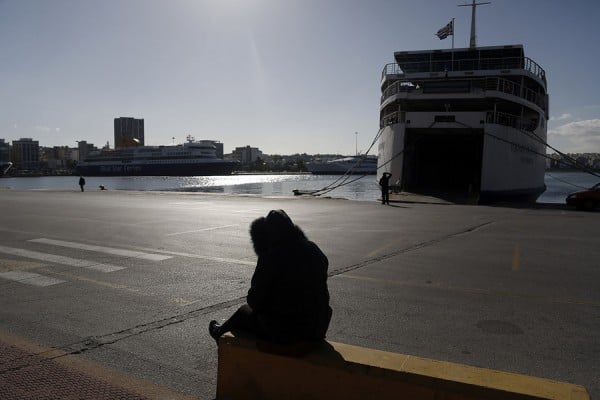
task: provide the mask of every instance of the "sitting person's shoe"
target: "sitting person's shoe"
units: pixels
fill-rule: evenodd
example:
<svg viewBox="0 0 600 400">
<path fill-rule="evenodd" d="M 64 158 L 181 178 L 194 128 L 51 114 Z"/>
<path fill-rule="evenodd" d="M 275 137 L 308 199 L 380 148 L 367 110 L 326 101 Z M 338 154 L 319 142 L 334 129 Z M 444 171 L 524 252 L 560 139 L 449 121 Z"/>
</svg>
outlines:
<svg viewBox="0 0 600 400">
<path fill-rule="evenodd" d="M 213 339 L 218 340 L 218 339 L 222 334 L 221 330 L 221 326 L 218 324 L 216 320 L 211 320 L 209 323 L 209 333 Z"/>
</svg>

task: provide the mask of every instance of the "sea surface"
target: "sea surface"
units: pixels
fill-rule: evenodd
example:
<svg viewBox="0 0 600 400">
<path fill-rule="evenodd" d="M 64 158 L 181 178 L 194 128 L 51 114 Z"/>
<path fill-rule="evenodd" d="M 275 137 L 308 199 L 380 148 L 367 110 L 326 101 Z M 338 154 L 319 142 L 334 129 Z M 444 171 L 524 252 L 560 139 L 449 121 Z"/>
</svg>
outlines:
<svg viewBox="0 0 600 400">
<path fill-rule="evenodd" d="M 376 178 L 372 175 L 361 177 L 354 176 L 344 177 L 329 175 L 315 175 L 305 174 L 287 175 L 243 174 L 245 175 L 182 177 L 86 177 L 86 190 L 99 190 L 99 186 L 103 185 L 109 190 L 162 191 L 197 192 L 232 194 L 245 194 L 265 196 L 294 196 L 294 190 L 307 191 L 317 191 L 326 188 L 336 188 L 319 192 L 321 196 L 326 196 L 361 201 L 375 201 L 380 193 Z M 538 198 L 538 203 L 565 203 L 566 196 L 570 193 L 590 187 L 599 182 L 600 178 L 581 172 L 572 172 L 552 171 L 545 174 L 546 191 Z M 0 178 L 0 187 L 21 190 L 78 190 L 78 176 L 49 176 L 47 177 L 22 177 L 14 178 L 8 177 Z"/>
</svg>

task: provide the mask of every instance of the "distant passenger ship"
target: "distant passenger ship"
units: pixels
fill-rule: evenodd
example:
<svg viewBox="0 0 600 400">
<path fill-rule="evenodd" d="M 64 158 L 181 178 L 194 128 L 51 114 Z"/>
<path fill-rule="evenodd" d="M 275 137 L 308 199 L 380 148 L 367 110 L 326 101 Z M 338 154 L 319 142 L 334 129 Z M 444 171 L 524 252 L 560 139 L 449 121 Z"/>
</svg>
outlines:
<svg viewBox="0 0 600 400">
<path fill-rule="evenodd" d="M 404 191 L 428 194 L 464 194 L 479 195 L 480 203 L 502 199 L 534 201 L 545 189 L 544 181 L 548 110 L 547 82 L 544 69 L 531 59 L 526 57 L 522 45 L 476 47 L 472 30 L 471 48 L 394 52 L 396 63 L 386 65 L 382 73 L 380 110 L 379 173 L 391 172 L 393 181 Z"/>
<path fill-rule="evenodd" d="M 178 146 L 139 146 L 116 150 L 103 150 L 90 153 L 86 158 L 77 165 L 77 174 L 91 176 L 191 176 L 214 175 L 230 175 L 238 166 L 240 162 L 217 158 L 215 143 L 207 140 L 198 141 L 188 138 L 188 142 Z"/>
<path fill-rule="evenodd" d="M 307 162 L 306 165 L 307 170 L 313 174 L 330 175 L 338 175 L 347 174 L 358 175 L 377 174 L 377 158 L 370 156 L 352 156 L 321 162 Z"/>
</svg>

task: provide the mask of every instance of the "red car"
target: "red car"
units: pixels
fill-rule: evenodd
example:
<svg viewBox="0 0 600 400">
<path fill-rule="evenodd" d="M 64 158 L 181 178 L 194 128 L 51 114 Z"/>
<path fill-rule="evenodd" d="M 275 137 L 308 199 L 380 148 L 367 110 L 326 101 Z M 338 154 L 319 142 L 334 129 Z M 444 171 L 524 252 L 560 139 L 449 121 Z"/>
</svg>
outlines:
<svg viewBox="0 0 600 400">
<path fill-rule="evenodd" d="M 600 182 L 589 189 L 569 194 L 566 199 L 566 203 L 569 205 L 574 206 L 578 209 L 583 210 L 594 210 L 600 206 Z"/>
</svg>

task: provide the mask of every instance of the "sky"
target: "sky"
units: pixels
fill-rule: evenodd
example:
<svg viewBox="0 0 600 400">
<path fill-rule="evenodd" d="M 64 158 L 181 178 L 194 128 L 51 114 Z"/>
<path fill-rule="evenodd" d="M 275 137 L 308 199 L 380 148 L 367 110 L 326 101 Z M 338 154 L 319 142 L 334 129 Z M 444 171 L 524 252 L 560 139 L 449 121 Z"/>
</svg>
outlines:
<svg viewBox="0 0 600 400">
<path fill-rule="evenodd" d="M 452 48 L 452 36 L 440 41 L 434 33 L 455 17 L 455 47 L 468 47 L 471 15 L 470 7 L 458 7 L 469 0 L 0 0 L 0 137 L 10 142 L 23 137 L 38 140 L 41 146 L 76 146 L 78 141 L 114 147 L 113 120 L 117 117 L 144 118 L 146 145 L 165 145 L 184 142 L 188 134 L 198 139 L 221 140 L 227 153 L 240 146 L 257 147 L 267 154 L 320 153 L 352 154 L 368 150 L 379 128 L 380 77 L 385 64 L 394 63 L 394 51 Z M 526 55 L 545 68 L 550 98 L 549 144 L 566 153 L 600 152 L 600 53 L 597 42 L 600 37 L 600 0 L 491 0 L 492 4 L 477 6 L 477 45 L 524 44 Z M 377 154 L 375 145 L 368 154 Z"/>
</svg>

